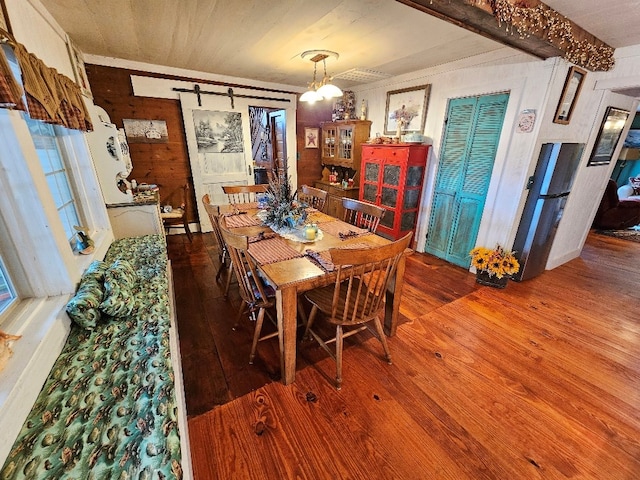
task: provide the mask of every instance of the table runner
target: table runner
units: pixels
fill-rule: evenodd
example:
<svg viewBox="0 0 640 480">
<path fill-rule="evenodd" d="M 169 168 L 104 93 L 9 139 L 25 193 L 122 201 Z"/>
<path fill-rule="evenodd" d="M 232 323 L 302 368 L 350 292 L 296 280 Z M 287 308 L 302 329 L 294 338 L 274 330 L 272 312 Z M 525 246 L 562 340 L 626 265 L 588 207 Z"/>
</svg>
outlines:
<svg viewBox="0 0 640 480">
<path fill-rule="evenodd" d="M 225 214 L 226 227 L 230 228 L 234 228 L 254 226 L 261 225 L 261 221 L 257 218 L 244 213 L 242 214 L 234 214 L 236 215 Z"/>
<path fill-rule="evenodd" d="M 244 203 L 230 204 L 231 207 L 236 209 L 237 210 L 242 210 L 257 209 L 258 207 L 258 202 L 247 202 L 249 203 Z"/>
<path fill-rule="evenodd" d="M 248 251 L 259 264 L 264 265 L 290 259 L 302 257 L 303 255 L 288 245 L 283 239 L 277 237 L 250 243 Z"/>
<path fill-rule="evenodd" d="M 371 234 L 371 233 L 368 229 L 360 228 L 340 220 L 335 220 L 328 222 L 321 223 L 322 230 L 329 234 L 344 240 L 348 238 Z"/>
</svg>

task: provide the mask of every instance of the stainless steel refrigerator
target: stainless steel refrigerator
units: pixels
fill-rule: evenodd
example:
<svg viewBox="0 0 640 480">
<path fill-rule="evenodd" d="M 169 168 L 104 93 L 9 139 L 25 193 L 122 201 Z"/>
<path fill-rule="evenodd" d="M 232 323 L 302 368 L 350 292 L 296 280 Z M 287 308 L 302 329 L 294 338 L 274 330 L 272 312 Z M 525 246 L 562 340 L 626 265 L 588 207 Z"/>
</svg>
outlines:
<svg viewBox="0 0 640 480">
<path fill-rule="evenodd" d="M 520 281 L 532 278 L 544 272 L 548 258 L 561 217 L 574 180 L 575 174 L 583 152 L 584 144 L 572 143 L 547 143 L 542 146 L 535 172 L 529 179 L 527 186 L 529 193 L 513 246 L 521 266 L 518 274 L 514 275 L 514 280 Z"/>
</svg>

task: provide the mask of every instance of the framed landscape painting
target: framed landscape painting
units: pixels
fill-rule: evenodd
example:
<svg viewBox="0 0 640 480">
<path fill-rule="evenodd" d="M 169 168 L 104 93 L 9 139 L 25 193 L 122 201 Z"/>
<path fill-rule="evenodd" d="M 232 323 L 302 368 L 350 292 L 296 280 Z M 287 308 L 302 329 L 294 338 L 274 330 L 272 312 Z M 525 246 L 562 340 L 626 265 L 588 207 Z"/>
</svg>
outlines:
<svg viewBox="0 0 640 480">
<path fill-rule="evenodd" d="M 590 166 L 609 164 L 612 159 L 613 153 L 619 141 L 630 112 L 628 111 L 612 107 L 608 107 L 606 111 L 597 137 L 587 165 Z"/>
</svg>

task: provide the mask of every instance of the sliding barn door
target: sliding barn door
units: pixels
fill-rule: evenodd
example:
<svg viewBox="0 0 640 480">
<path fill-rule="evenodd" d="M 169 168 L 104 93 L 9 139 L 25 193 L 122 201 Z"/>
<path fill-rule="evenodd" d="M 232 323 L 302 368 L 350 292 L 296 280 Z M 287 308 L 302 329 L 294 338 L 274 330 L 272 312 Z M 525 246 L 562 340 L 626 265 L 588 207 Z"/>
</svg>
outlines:
<svg viewBox="0 0 640 480">
<path fill-rule="evenodd" d="M 477 97 L 454 99 L 449 102 L 447 118 L 434 194 L 425 250 L 430 253 L 462 267 L 468 268 L 470 264 L 469 252 L 475 244 L 483 211 L 507 104 L 509 94 L 500 94 Z"/>
<path fill-rule="evenodd" d="M 223 185 L 253 184 L 253 179 L 251 167 L 253 161 L 252 156 L 248 107 L 232 109 L 228 98 L 219 96 L 202 96 L 202 105 L 198 105 L 196 95 L 182 93 L 180 97 L 185 130 L 200 224 L 203 232 L 211 231 L 210 221 L 202 203 L 203 194 L 209 194 L 213 204 L 227 204 L 227 198 L 222 189 Z"/>
</svg>

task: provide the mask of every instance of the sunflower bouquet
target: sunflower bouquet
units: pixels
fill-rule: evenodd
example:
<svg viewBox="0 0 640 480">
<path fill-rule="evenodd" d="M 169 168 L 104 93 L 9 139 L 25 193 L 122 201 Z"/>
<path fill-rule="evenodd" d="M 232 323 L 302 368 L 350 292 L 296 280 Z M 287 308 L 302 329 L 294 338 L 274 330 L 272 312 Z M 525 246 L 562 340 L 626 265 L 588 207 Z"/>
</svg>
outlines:
<svg viewBox="0 0 640 480">
<path fill-rule="evenodd" d="M 495 276 L 499 279 L 516 274 L 519 270 L 520 266 L 513 251 L 507 251 L 498 244 L 495 249 L 489 249 L 485 247 L 475 247 L 469 254 L 471 257 L 471 265 L 475 267 L 477 271 L 486 272 L 491 277 Z"/>
</svg>

